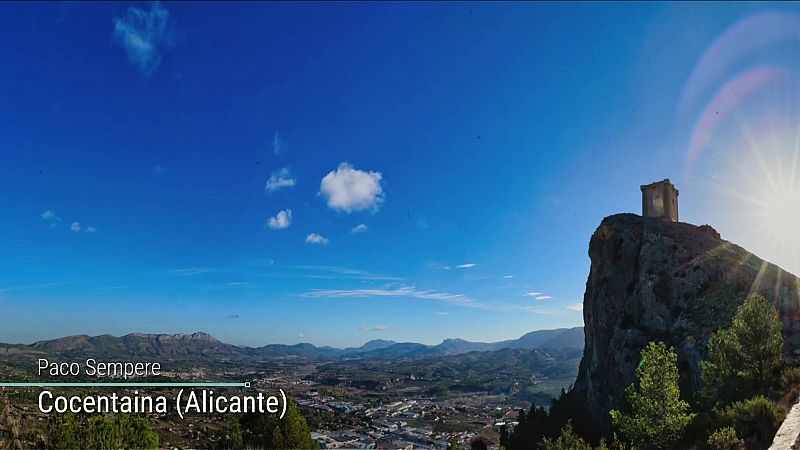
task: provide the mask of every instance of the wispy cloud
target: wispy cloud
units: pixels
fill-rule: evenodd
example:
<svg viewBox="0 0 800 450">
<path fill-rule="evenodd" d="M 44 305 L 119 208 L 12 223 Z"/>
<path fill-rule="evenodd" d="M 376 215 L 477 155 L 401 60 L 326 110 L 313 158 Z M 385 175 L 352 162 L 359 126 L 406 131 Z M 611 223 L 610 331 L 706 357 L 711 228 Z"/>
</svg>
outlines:
<svg viewBox="0 0 800 450">
<path fill-rule="evenodd" d="M 566 315 L 570 314 L 564 308 L 551 306 L 546 307 L 542 306 L 528 306 L 519 308 L 519 310 L 533 314 L 542 315 Z"/>
<path fill-rule="evenodd" d="M 525 294 L 526 296 L 535 297 L 542 295 L 544 295 L 543 293 L 539 292 L 529 292 Z"/>
<path fill-rule="evenodd" d="M 281 135 L 277 130 L 273 135 L 272 144 L 272 149 L 274 154 L 277 155 L 281 154 L 285 149 L 286 145 L 284 140 Z"/>
<path fill-rule="evenodd" d="M 326 198 L 328 207 L 349 213 L 362 210 L 371 210 L 375 211 L 384 200 L 384 194 L 381 184 L 382 176 L 380 172 L 369 172 L 356 169 L 348 163 L 343 162 L 335 170 L 330 172 L 321 180 L 320 189 L 320 194 Z"/>
<path fill-rule="evenodd" d="M 291 187 L 296 184 L 296 180 L 292 176 L 288 167 L 283 167 L 271 173 L 271 175 L 267 181 L 265 187 L 266 190 L 270 192 L 274 192 L 281 189 Z"/>
<path fill-rule="evenodd" d="M 514 277 L 513 275 L 505 275 L 501 277 L 504 279 L 510 279 Z"/>
<path fill-rule="evenodd" d="M 354 234 L 362 233 L 367 231 L 368 229 L 367 225 L 363 224 L 359 224 L 351 229 L 351 233 Z"/>
<path fill-rule="evenodd" d="M 146 77 L 152 75 L 161 63 L 163 50 L 171 47 L 174 41 L 174 33 L 169 21 L 170 13 L 158 2 L 153 2 L 148 11 L 134 7 L 129 7 L 124 17 L 114 17 L 114 36 L 116 40 L 126 51 L 129 62 Z"/>
<path fill-rule="evenodd" d="M 327 245 L 330 241 L 329 239 L 319 234 L 315 233 L 312 233 L 308 234 L 305 240 L 306 243 L 322 245 Z"/>
<path fill-rule="evenodd" d="M 10 287 L 0 288 L 0 293 L 12 292 L 16 291 L 27 290 L 33 290 L 43 288 L 64 286 L 67 285 L 77 284 L 79 282 L 73 281 L 69 282 L 48 283 L 29 285 L 14 286 Z"/>
<path fill-rule="evenodd" d="M 126 286 L 107 286 L 105 287 L 100 287 L 94 289 L 96 290 L 115 290 L 126 289 Z"/>
<path fill-rule="evenodd" d="M 553 298 L 552 296 L 546 295 L 540 295 L 534 297 L 534 300 L 549 300 Z"/>
<path fill-rule="evenodd" d="M 292 213 L 291 209 L 286 209 L 278 212 L 275 216 L 268 218 L 266 225 L 271 229 L 277 230 L 278 229 L 284 229 L 290 226 L 292 219 Z"/>
<path fill-rule="evenodd" d="M 185 268 L 170 270 L 166 272 L 168 275 L 175 276 L 190 276 L 201 275 L 205 274 L 212 273 L 222 272 L 222 269 L 214 268 L 195 267 L 193 268 Z"/>
<path fill-rule="evenodd" d="M 361 280 L 398 281 L 404 279 L 399 277 L 389 276 L 352 268 L 337 266 L 311 265 L 302 265 L 300 266 L 286 266 L 287 269 L 294 270 L 300 270 L 306 272 L 311 272 L 311 274 L 320 273 L 324 275 L 330 275 L 325 278 L 349 278 Z"/>
<path fill-rule="evenodd" d="M 400 286 L 398 287 L 372 288 L 354 289 L 316 289 L 307 291 L 300 295 L 304 297 L 325 298 L 357 298 L 380 297 L 392 297 L 413 298 L 429 300 L 437 300 L 465 304 L 473 301 L 463 294 L 454 294 L 431 290 L 419 289 L 413 286 Z"/>
<path fill-rule="evenodd" d="M 91 226 L 87 226 L 85 230 L 86 232 L 91 233 L 95 233 L 97 231 L 95 227 Z"/>
<path fill-rule="evenodd" d="M 478 264 L 472 263 L 464 263 L 466 264 L 462 264 L 455 266 L 460 269 L 466 269 L 473 268 Z"/>
<path fill-rule="evenodd" d="M 360 331 L 365 332 L 370 331 L 375 332 L 379 332 L 388 331 L 389 327 L 385 325 L 379 324 L 371 327 L 367 326 L 360 326 L 359 329 Z"/>
<path fill-rule="evenodd" d="M 582 303 L 577 303 L 567 306 L 567 309 L 574 311 L 583 311 L 583 303 L 581 302 Z"/>
<path fill-rule="evenodd" d="M 78 232 L 81 230 L 81 226 L 80 222 L 76 221 L 70 225 L 70 230 L 74 232 Z"/>
<path fill-rule="evenodd" d="M 529 304 L 521 304 L 517 302 L 499 301 L 488 301 L 477 300 L 462 294 L 457 294 L 433 290 L 419 289 L 410 285 L 399 285 L 394 282 L 379 288 L 329 289 L 312 289 L 297 295 L 301 297 L 316 298 L 327 298 L 331 299 L 342 298 L 410 298 L 445 302 L 451 304 L 459 306 L 500 312 L 513 313 L 523 312 L 533 314 L 548 314 L 552 315 L 567 314 L 566 310 L 560 306 L 533 306 Z M 437 316 L 446 316 L 450 313 L 442 311 L 433 313 Z"/>
</svg>

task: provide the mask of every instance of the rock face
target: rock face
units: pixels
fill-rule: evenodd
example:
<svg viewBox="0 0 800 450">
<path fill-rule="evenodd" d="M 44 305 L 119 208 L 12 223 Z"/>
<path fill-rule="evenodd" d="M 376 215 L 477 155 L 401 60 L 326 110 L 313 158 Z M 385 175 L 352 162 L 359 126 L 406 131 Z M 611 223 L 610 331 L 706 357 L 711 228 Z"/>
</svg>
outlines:
<svg viewBox="0 0 800 450">
<path fill-rule="evenodd" d="M 736 309 L 748 296 L 759 293 L 779 307 L 784 327 L 784 358 L 795 359 L 800 353 L 800 317 L 797 312 L 800 302 L 800 279 L 721 238 L 712 227 L 672 222 L 630 214 L 620 214 L 605 218 L 591 238 L 589 249 L 591 267 L 584 299 L 585 346 L 575 389 L 586 400 L 590 417 L 597 429 L 608 429 L 610 410 L 619 406 L 625 387 L 635 381 L 634 371 L 642 348 L 651 340 L 663 341 L 677 349 L 683 394 L 690 395 L 700 386 L 700 362 L 705 355 L 706 341 L 715 330 L 729 326 Z"/>
</svg>

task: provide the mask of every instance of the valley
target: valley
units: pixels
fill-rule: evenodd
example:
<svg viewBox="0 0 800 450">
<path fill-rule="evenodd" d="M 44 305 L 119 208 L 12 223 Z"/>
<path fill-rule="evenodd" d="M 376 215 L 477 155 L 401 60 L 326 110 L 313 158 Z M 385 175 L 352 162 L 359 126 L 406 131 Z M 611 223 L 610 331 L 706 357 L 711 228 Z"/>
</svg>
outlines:
<svg viewBox="0 0 800 450">
<path fill-rule="evenodd" d="M 336 349 L 305 344 L 247 348 L 226 344 L 206 334 L 176 335 L 76 336 L 24 345 L 0 345 L 0 371 L 4 381 L 98 381 L 82 372 L 78 375 L 36 376 L 37 359 L 46 358 L 52 362 L 85 361 L 88 357 L 121 362 L 130 358 L 161 365 L 160 376 L 147 376 L 146 381 L 196 381 L 249 382 L 252 390 L 270 393 L 282 388 L 297 405 L 312 431 L 312 436 L 323 448 L 354 447 L 444 447 L 451 438 L 466 444 L 478 434 L 489 442 L 499 442 L 497 422 L 513 421 L 518 408 L 528 408 L 532 402 L 545 406 L 575 380 L 582 352 L 582 328 L 535 331 L 518 339 L 496 343 L 475 343 L 451 338 L 436 346 L 375 340 L 358 348 Z M 59 423 L 55 414 L 41 414 L 36 404 L 41 388 L 1 388 L 0 402 L 4 407 L 0 425 L 0 448 L 13 448 L 15 440 L 25 448 L 52 445 L 51 438 Z M 235 414 L 188 415 L 182 420 L 171 410 L 148 416 L 162 446 L 184 448 L 215 448 L 221 446 L 237 418 Z M 96 395 L 97 389 L 74 388 L 53 388 L 53 395 Z M 145 394 L 175 396 L 177 388 L 147 388 Z M 240 388 L 220 388 L 218 394 L 235 394 Z M 130 389 L 114 389 L 122 395 Z"/>
</svg>

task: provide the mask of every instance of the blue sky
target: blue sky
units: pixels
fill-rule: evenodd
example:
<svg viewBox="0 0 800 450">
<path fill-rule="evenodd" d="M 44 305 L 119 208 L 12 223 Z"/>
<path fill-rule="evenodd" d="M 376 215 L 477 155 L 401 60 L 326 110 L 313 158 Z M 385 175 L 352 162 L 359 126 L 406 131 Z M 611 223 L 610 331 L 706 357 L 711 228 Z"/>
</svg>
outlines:
<svg viewBox="0 0 800 450">
<path fill-rule="evenodd" d="M 779 4 L 502 4 L 61 3 L 0 5 L 0 275 L 0 342 L 25 342 L 71 334 L 204 331 L 236 344 L 296 343 L 347 346 L 378 338 L 434 343 L 451 336 L 486 341 L 514 338 L 531 330 L 582 325 L 581 303 L 589 267 L 588 240 L 603 216 L 640 210 L 639 185 L 668 177 L 680 187 L 682 221 L 713 224 L 726 237 L 797 272 L 797 254 L 781 245 L 795 216 L 739 215 L 776 197 L 755 187 L 742 194 L 743 179 L 762 180 L 794 199 L 794 173 L 778 176 L 795 151 L 798 100 L 797 7 Z"/>
</svg>

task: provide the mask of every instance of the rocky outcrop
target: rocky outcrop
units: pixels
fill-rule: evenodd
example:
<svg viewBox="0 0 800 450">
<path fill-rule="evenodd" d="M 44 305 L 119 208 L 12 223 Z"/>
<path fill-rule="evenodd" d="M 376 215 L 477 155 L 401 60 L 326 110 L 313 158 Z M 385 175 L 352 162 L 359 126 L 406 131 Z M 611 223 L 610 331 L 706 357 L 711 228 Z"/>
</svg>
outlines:
<svg viewBox="0 0 800 450">
<path fill-rule="evenodd" d="M 635 381 L 634 372 L 642 348 L 651 340 L 663 341 L 676 348 L 683 392 L 689 396 L 700 384 L 700 364 L 709 336 L 717 329 L 728 326 L 737 307 L 750 295 L 760 293 L 779 307 L 784 327 L 784 357 L 794 360 L 800 352 L 800 321 L 798 315 L 800 280 L 793 275 L 720 238 L 719 234 L 711 227 L 672 222 L 630 214 L 621 214 L 605 218 L 591 238 L 589 249 L 591 267 L 584 298 L 585 348 L 575 387 L 578 394 L 585 398 L 593 425 L 605 430 L 609 423 L 608 411 L 619 406 L 625 387 Z"/>
<path fill-rule="evenodd" d="M 800 403 L 798 403 L 793 406 L 781 425 L 776 434 L 771 445 L 767 450 L 792 450 L 797 448 L 796 444 L 800 435 Z"/>
</svg>

